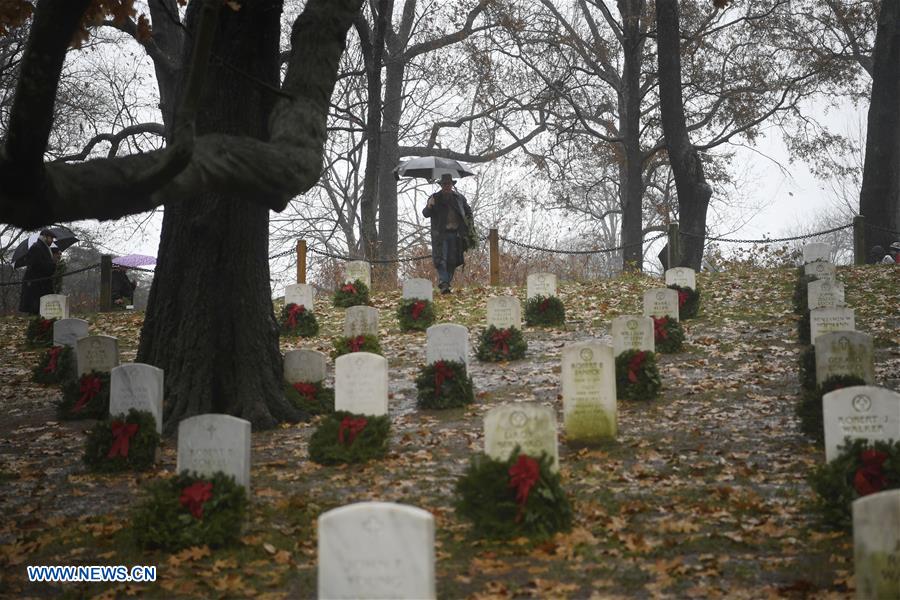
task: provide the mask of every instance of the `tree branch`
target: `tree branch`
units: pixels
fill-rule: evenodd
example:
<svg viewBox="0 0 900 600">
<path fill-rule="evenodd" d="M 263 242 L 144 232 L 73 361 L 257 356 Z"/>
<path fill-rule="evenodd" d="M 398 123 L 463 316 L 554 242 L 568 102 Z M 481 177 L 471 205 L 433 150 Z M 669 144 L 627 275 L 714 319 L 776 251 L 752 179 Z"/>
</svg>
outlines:
<svg viewBox="0 0 900 600">
<path fill-rule="evenodd" d="M 131 136 L 146 133 L 154 134 L 164 138 L 165 136 L 165 128 L 163 124 L 155 123 L 142 123 L 129 126 L 116 133 L 104 133 L 94 136 L 84 147 L 79 153 L 58 158 L 53 162 L 66 162 L 83 161 L 88 157 L 95 146 L 101 142 L 109 142 L 111 146 L 107 156 L 109 158 L 116 157 L 119 146 L 124 139 Z"/>
</svg>

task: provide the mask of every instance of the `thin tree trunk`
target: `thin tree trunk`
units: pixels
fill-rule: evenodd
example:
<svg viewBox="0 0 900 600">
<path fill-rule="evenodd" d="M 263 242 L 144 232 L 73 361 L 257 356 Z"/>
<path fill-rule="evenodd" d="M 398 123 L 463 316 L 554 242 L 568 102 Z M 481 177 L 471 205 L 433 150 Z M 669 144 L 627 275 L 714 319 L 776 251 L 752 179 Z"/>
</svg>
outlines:
<svg viewBox="0 0 900 600">
<path fill-rule="evenodd" d="M 392 174 L 392 170 L 400 161 L 399 141 L 403 99 L 402 93 L 406 59 L 402 54 L 398 57 L 389 59 L 386 66 L 383 121 L 380 158 L 379 191 L 379 258 L 385 260 L 397 259 L 398 254 L 398 215 L 397 184 Z M 385 286 L 395 286 L 397 277 L 397 263 L 388 263 L 377 267 L 379 281 Z"/>
</svg>

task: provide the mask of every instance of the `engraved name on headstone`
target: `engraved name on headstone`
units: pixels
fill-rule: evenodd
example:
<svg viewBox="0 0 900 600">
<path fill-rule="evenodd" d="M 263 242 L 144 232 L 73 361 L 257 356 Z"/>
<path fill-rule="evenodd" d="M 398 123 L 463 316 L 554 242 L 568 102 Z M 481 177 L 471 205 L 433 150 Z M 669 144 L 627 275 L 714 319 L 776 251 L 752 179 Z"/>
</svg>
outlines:
<svg viewBox="0 0 900 600">
<path fill-rule="evenodd" d="M 612 319 L 611 333 L 613 344 L 613 350 L 615 357 L 627 350 L 635 350 L 655 352 L 655 336 L 653 318 L 634 315 L 624 315 Z"/>
<path fill-rule="evenodd" d="M 314 301 L 315 293 L 312 285 L 304 283 L 297 283 L 285 287 L 285 306 L 292 304 L 300 306 L 304 306 L 306 310 L 314 311 Z"/>
<path fill-rule="evenodd" d="M 196 472 L 201 475 L 211 475 L 218 471 L 234 477 L 237 484 L 244 486 L 249 496 L 250 487 L 251 425 L 249 421 L 228 415 L 218 414 L 201 414 L 181 421 L 178 426 L 177 473 L 184 470 Z"/>
<path fill-rule="evenodd" d="M 824 394 L 823 399 L 823 412 L 826 458 L 828 463 L 839 455 L 839 446 L 843 445 L 845 438 L 874 440 L 900 440 L 900 393 L 884 388 L 873 386 L 850 386 Z"/>
<path fill-rule="evenodd" d="M 499 329 L 514 327 L 521 329 L 521 304 L 517 297 L 511 296 L 495 296 L 487 299 L 487 326 L 492 325 Z"/>
<path fill-rule="evenodd" d="M 506 460 L 517 445 L 522 453 L 537 458 L 545 451 L 552 459 L 554 471 L 558 471 L 559 466 L 556 413 L 552 408 L 534 403 L 518 403 L 495 407 L 488 412 L 484 420 L 485 454 L 497 460 Z"/>
<path fill-rule="evenodd" d="M 679 320 L 679 312 L 678 293 L 676 290 L 667 288 L 653 288 L 645 292 L 643 296 L 643 315 L 649 317 L 657 317 L 668 316 L 676 321 Z"/>
<path fill-rule="evenodd" d="M 428 365 L 440 360 L 456 361 L 465 363 L 467 370 L 469 365 L 469 346 L 468 331 L 463 325 L 445 323 L 433 325 L 426 330 L 426 361 Z"/>
<path fill-rule="evenodd" d="M 415 299 L 433 301 L 433 286 L 431 281 L 427 279 L 418 278 L 403 280 L 402 293 L 402 299 Z"/>
<path fill-rule="evenodd" d="M 821 384 L 829 377 L 837 375 L 851 375 L 859 377 L 867 384 L 872 385 L 874 381 L 873 345 L 871 336 L 860 332 L 850 331 L 825 333 L 815 340 L 816 383 Z"/>
<path fill-rule="evenodd" d="M 688 267 L 677 267 L 666 270 L 665 275 L 665 282 L 667 286 L 672 285 L 676 285 L 680 287 L 689 288 L 696 291 L 696 272 L 692 269 Z"/>
<path fill-rule="evenodd" d="M 297 349 L 286 352 L 284 358 L 284 378 L 288 383 L 307 382 L 320 382 L 325 379 L 327 374 L 326 355 L 320 351 L 308 349 Z"/>
<path fill-rule="evenodd" d="M 111 372 L 110 389 L 110 416 L 126 414 L 132 408 L 142 411 L 150 412 L 155 417 L 157 433 L 162 433 L 164 382 L 164 374 L 163 370 L 151 365 L 140 363 L 126 363 L 113 368 Z"/>
<path fill-rule="evenodd" d="M 838 331 L 855 331 L 855 314 L 853 309 L 847 308 L 818 308 L 810 310 L 810 337 L 814 346 L 816 338 L 826 333 Z"/>
<path fill-rule="evenodd" d="M 549 273 L 534 273 L 527 276 L 527 298 L 529 299 L 538 295 L 548 297 L 557 295 L 557 278 L 555 274 Z"/>
<path fill-rule="evenodd" d="M 567 439 L 574 441 L 591 442 L 615 439 L 617 432 L 617 405 L 615 381 L 615 365 L 612 347 L 606 344 L 592 343 L 579 343 L 566 346 L 562 352 L 562 389 L 564 412 L 564 423 Z"/>
<path fill-rule="evenodd" d="M 345 268 L 345 272 L 344 283 L 351 282 L 358 280 L 362 281 L 365 285 L 371 289 L 371 266 L 369 262 L 365 261 L 347 261 Z"/>
<path fill-rule="evenodd" d="M 103 335 L 95 335 L 81 338 L 76 341 L 76 351 L 77 371 L 79 376 L 92 371 L 109 372 L 119 364 L 118 342 L 115 337 Z"/>
<path fill-rule="evenodd" d="M 60 294 L 51 294 L 42 296 L 39 301 L 39 315 L 45 319 L 65 319 L 69 317 L 68 296 Z"/>
<path fill-rule="evenodd" d="M 76 343 L 79 338 L 88 337 L 88 329 L 89 325 L 87 321 L 75 318 L 64 318 L 53 323 L 53 344 L 68 346 L 72 348 L 76 348 Z"/>
<path fill-rule="evenodd" d="M 379 416 L 388 414 L 388 362 L 383 356 L 366 352 L 355 352 L 339 356 L 335 362 L 335 410 L 367 415 Z"/>
</svg>

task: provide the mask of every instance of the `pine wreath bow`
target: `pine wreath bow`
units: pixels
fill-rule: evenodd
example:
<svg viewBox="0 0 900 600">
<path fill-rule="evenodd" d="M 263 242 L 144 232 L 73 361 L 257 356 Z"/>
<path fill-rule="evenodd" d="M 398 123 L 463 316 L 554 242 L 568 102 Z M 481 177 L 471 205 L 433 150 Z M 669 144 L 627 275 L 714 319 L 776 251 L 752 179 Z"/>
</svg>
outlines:
<svg viewBox="0 0 900 600">
<path fill-rule="evenodd" d="M 352 445 L 356 438 L 365 428 L 368 422 L 366 417 L 354 418 L 348 416 L 343 418 L 339 426 L 338 439 L 339 443 L 344 444 L 348 446 Z"/>
<path fill-rule="evenodd" d="M 63 346 L 53 346 L 49 351 L 49 360 L 47 366 L 44 367 L 43 372 L 48 373 L 55 373 L 57 369 L 58 365 L 58 361 L 59 357 L 63 350 Z"/>
<path fill-rule="evenodd" d="M 195 518 L 201 519 L 203 515 L 203 504 L 212 498 L 212 491 L 213 487 L 212 483 L 208 482 L 199 481 L 190 486 L 184 488 L 179 499 L 181 506 L 187 508 Z"/>
<path fill-rule="evenodd" d="M 666 330 L 666 326 L 668 323 L 668 316 L 658 317 L 653 317 L 654 325 L 654 332 L 656 339 L 665 340 L 669 336 Z"/>
<path fill-rule="evenodd" d="M 113 436 L 113 442 L 107 455 L 107 458 L 113 458 L 117 456 L 127 457 L 131 438 L 139 431 L 139 425 L 135 423 L 130 424 L 116 420 L 111 423 L 111 428 Z"/>
<path fill-rule="evenodd" d="M 80 412 L 101 390 L 101 381 L 99 377 L 90 375 L 82 377 L 79 390 L 81 395 L 77 403 L 73 406 L 72 411 L 74 413 Z"/>
<path fill-rule="evenodd" d="M 349 339 L 348 344 L 351 352 L 359 352 L 365 342 L 365 337 L 361 335 Z"/>
<path fill-rule="evenodd" d="M 454 377 L 454 372 L 446 365 L 444 361 L 437 361 L 435 364 L 435 369 L 434 373 L 435 379 L 435 396 L 441 396 L 442 386 L 445 381 Z"/>
<path fill-rule="evenodd" d="M 687 300 L 689 295 L 687 291 L 682 290 L 678 290 L 678 305 L 680 310 Z"/>
<path fill-rule="evenodd" d="M 524 454 L 520 454 L 515 464 L 508 469 L 509 481 L 508 487 L 516 489 L 516 501 L 519 506 L 519 511 L 516 520 L 520 520 L 531 490 L 538 481 L 540 476 L 540 467 L 538 461 Z"/>
<path fill-rule="evenodd" d="M 353 294 L 357 294 L 357 290 L 355 286 L 351 283 L 346 283 L 348 284 L 343 285 L 341 289 L 342 292 Z"/>
<path fill-rule="evenodd" d="M 628 380 L 633 383 L 637 383 L 639 371 L 644 363 L 647 354 L 643 351 L 640 351 L 633 356 L 629 362 L 628 367 Z"/>
<path fill-rule="evenodd" d="M 417 301 L 412 305 L 411 312 L 412 319 L 417 321 L 425 308 L 427 304 L 423 301 Z"/>
<path fill-rule="evenodd" d="M 292 304 L 288 309 L 287 326 L 292 329 L 297 326 L 297 319 L 299 315 L 305 312 L 305 305 L 300 305 Z"/>
<path fill-rule="evenodd" d="M 315 400 L 316 392 L 316 388 L 313 384 L 302 382 L 298 382 L 291 385 L 300 395 L 304 399 L 311 402 Z"/>
<path fill-rule="evenodd" d="M 539 306 L 539 309 L 541 313 L 545 312 L 549 309 L 550 305 L 550 298 L 548 297 L 543 300 Z"/>
<path fill-rule="evenodd" d="M 509 343 L 512 333 L 509 329 L 504 329 L 496 332 L 492 335 L 491 340 L 494 346 L 494 351 L 500 352 L 504 354 L 508 354 L 510 350 Z"/>
<path fill-rule="evenodd" d="M 39 324 L 41 329 L 41 333 L 43 334 L 47 333 L 52 326 L 53 322 L 49 319 L 40 318 Z"/>
<path fill-rule="evenodd" d="M 883 465 L 889 456 L 886 453 L 875 450 L 866 450 L 861 453 L 861 458 L 863 465 L 855 473 L 853 482 L 854 488 L 860 496 L 865 496 L 883 490 L 886 485 L 883 469 Z"/>
</svg>

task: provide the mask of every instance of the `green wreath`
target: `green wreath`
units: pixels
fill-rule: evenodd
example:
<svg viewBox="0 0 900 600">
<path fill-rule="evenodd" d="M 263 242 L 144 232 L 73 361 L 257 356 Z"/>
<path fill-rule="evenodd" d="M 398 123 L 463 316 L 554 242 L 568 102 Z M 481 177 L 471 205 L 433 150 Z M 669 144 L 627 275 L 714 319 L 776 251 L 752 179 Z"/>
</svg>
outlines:
<svg viewBox="0 0 900 600">
<path fill-rule="evenodd" d="M 827 378 L 822 384 L 811 390 L 805 390 L 802 394 L 796 409 L 797 416 L 799 417 L 801 430 L 806 434 L 814 438 L 817 443 L 821 445 L 824 441 L 823 396 L 827 393 L 846 387 L 861 385 L 867 385 L 863 379 L 854 375 L 836 375 Z"/>
<path fill-rule="evenodd" d="M 284 393 L 289 402 L 302 413 L 302 420 L 308 420 L 311 416 L 334 413 L 334 390 L 324 386 L 322 382 L 305 382 L 301 381 L 292 383 L 284 382 Z"/>
<path fill-rule="evenodd" d="M 370 460 L 383 458 L 387 454 L 390 426 L 390 419 L 386 416 L 359 415 L 341 411 L 324 417 L 318 428 L 312 435 L 309 442 L 309 453 L 311 460 L 319 464 L 328 465 L 365 462 Z"/>
<path fill-rule="evenodd" d="M 350 283 L 344 283 L 336 290 L 333 299 L 334 306 L 344 308 L 359 305 L 369 305 L 370 299 L 368 286 L 362 280 L 357 279 Z"/>
<path fill-rule="evenodd" d="M 798 270 L 797 279 L 794 288 L 792 300 L 792 304 L 795 314 L 802 315 L 808 312 L 808 284 L 819 279 L 817 276 L 805 274 L 803 265 Z"/>
<path fill-rule="evenodd" d="M 402 299 L 396 314 L 402 331 L 418 330 L 423 331 L 433 324 L 435 320 L 435 315 L 432 301 L 412 298 L 413 299 Z"/>
<path fill-rule="evenodd" d="M 634 350 L 626 350 L 615 357 L 616 373 L 616 388 L 618 397 L 625 400 L 637 400 L 648 401 L 657 398 L 661 385 L 661 381 L 654 352 Z"/>
<path fill-rule="evenodd" d="M 46 384 L 56 384 L 76 378 L 76 363 L 74 351 L 70 346 L 52 346 L 41 356 L 40 361 L 32 370 L 32 380 L 37 383 Z"/>
<path fill-rule="evenodd" d="M 695 318 L 699 311 L 701 294 L 698 289 L 694 289 L 689 287 L 684 287 L 673 284 L 666 287 L 674 290 L 678 293 L 679 317 L 681 320 Z"/>
<path fill-rule="evenodd" d="M 354 352 L 368 352 L 376 354 L 383 355 L 383 352 L 376 336 L 365 334 L 364 335 L 345 337 L 338 337 L 334 339 L 334 349 L 331 354 L 331 357 L 336 359 L 337 357 Z"/>
<path fill-rule="evenodd" d="M 831 527 L 849 529 L 852 525 L 852 502 L 859 498 L 880 491 L 900 488 L 900 440 L 870 442 L 865 439 L 854 439 L 846 438 L 843 445 L 839 446 L 839 455 L 831 461 L 818 467 L 809 477 L 809 483 L 816 495 L 816 507 L 825 523 Z"/>
<path fill-rule="evenodd" d="M 797 334 L 799 343 L 804 344 L 811 344 L 811 315 L 810 311 L 806 311 L 801 314 L 797 321 Z"/>
<path fill-rule="evenodd" d="M 525 301 L 525 321 L 530 326 L 560 326 L 565 324 L 565 308 L 562 301 L 557 296 L 549 296 L 537 295 Z"/>
<path fill-rule="evenodd" d="M 144 497 L 132 514 L 132 533 L 138 546 L 145 549 L 158 548 L 172 552 L 188 547 L 201 546 L 219 547 L 236 542 L 239 537 L 247 503 L 245 488 L 234 481 L 233 477 L 218 471 L 210 477 L 184 471 L 173 477 L 152 482 L 144 488 Z"/>
<path fill-rule="evenodd" d="M 109 414 L 110 372 L 91 371 L 77 378 L 64 382 L 62 391 L 64 396 L 57 405 L 57 413 L 59 418 L 63 420 L 94 419 L 106 419 Z"/>
<path fill-rule="evenodd" d="M 480 334 L 477 352 L 477 358 L 484 362 L 496 362 L 520 359 L 524 357 L 527 349 L 527 344 L 520 330 L 515 327 L 499 329 L 491 325 Z"/>
<path fill-rule="evenodd" d="M 282 336 L 289 337 L 311 337 L 316 335 L 319 330 L 319 325 L 315 316 L 311 310 L 307 310 L 304 305 L 297 305 L 291 302 L 283 308 L 281 314 L 281 320 L 279 327 Z"/>
<path fill-rule="evenodd" d="M 684 337 L 684 331 L 682 326 L 678 320 L 665 316 L 662 317 L 653 317 L 654 325 L 655 347 L 657 352 L 662 353 L 672 353 L 679 352 L 682 348 Z"/>
<path fill-rule="evenodd" d="M 417 407 L 424 409 L 443 409 L 460 407 L 473 403 L 475 399 L 472 379 L 467 373 L 465 363 L 457 361 L 448 361 L 440 360 L 422 367 L 415 381 L 417 392 Z"/>
<path fill-rule="evenodd" d="M 131 408 L 127 415 L 119 415 L 97 423 L 90 431 L 86 440 L 83 460 L 89 469 L 96 472 L 143 471 L 150 469 L 154 464 L 161 437 L 157 434 L 155 417 L 149 412 Z"/>
<path fill-rule="evenodd" d="M 799 360 L 799 378 L 801 386 L 804 390 L 815 390 L 816 386 L 816 366 L 815 361 L 816 359 L 815 346 L 808 346 L 800 353 Z"/>
<path fill-rule="evenodd" d="M 552 459 L 545 453 L 538 459 L 522 454 L 518 445 L 507 460 L 497 460 L 482 454 L 475 455 L 464 475 L 457 481 L 455 507 L 458 514 L 470 520 L 476 535 L 499 539 L 507 539 L 522 536 L 539 539 L 548 537 L 557 532 L 570 530 L 573 519 L 573 511 L 565 492 L 562 488 L 559 474 L 551 471 Z"/>
<path fill-rule="evenodd" d="M 30 320 L 27 327 L 25 337 L 25 342 L 27 347 L 32 348 L 51 347 L 53 344 L 53 325 L 58 319 L 46 319 L 39 316 Z"/>
</svg>

